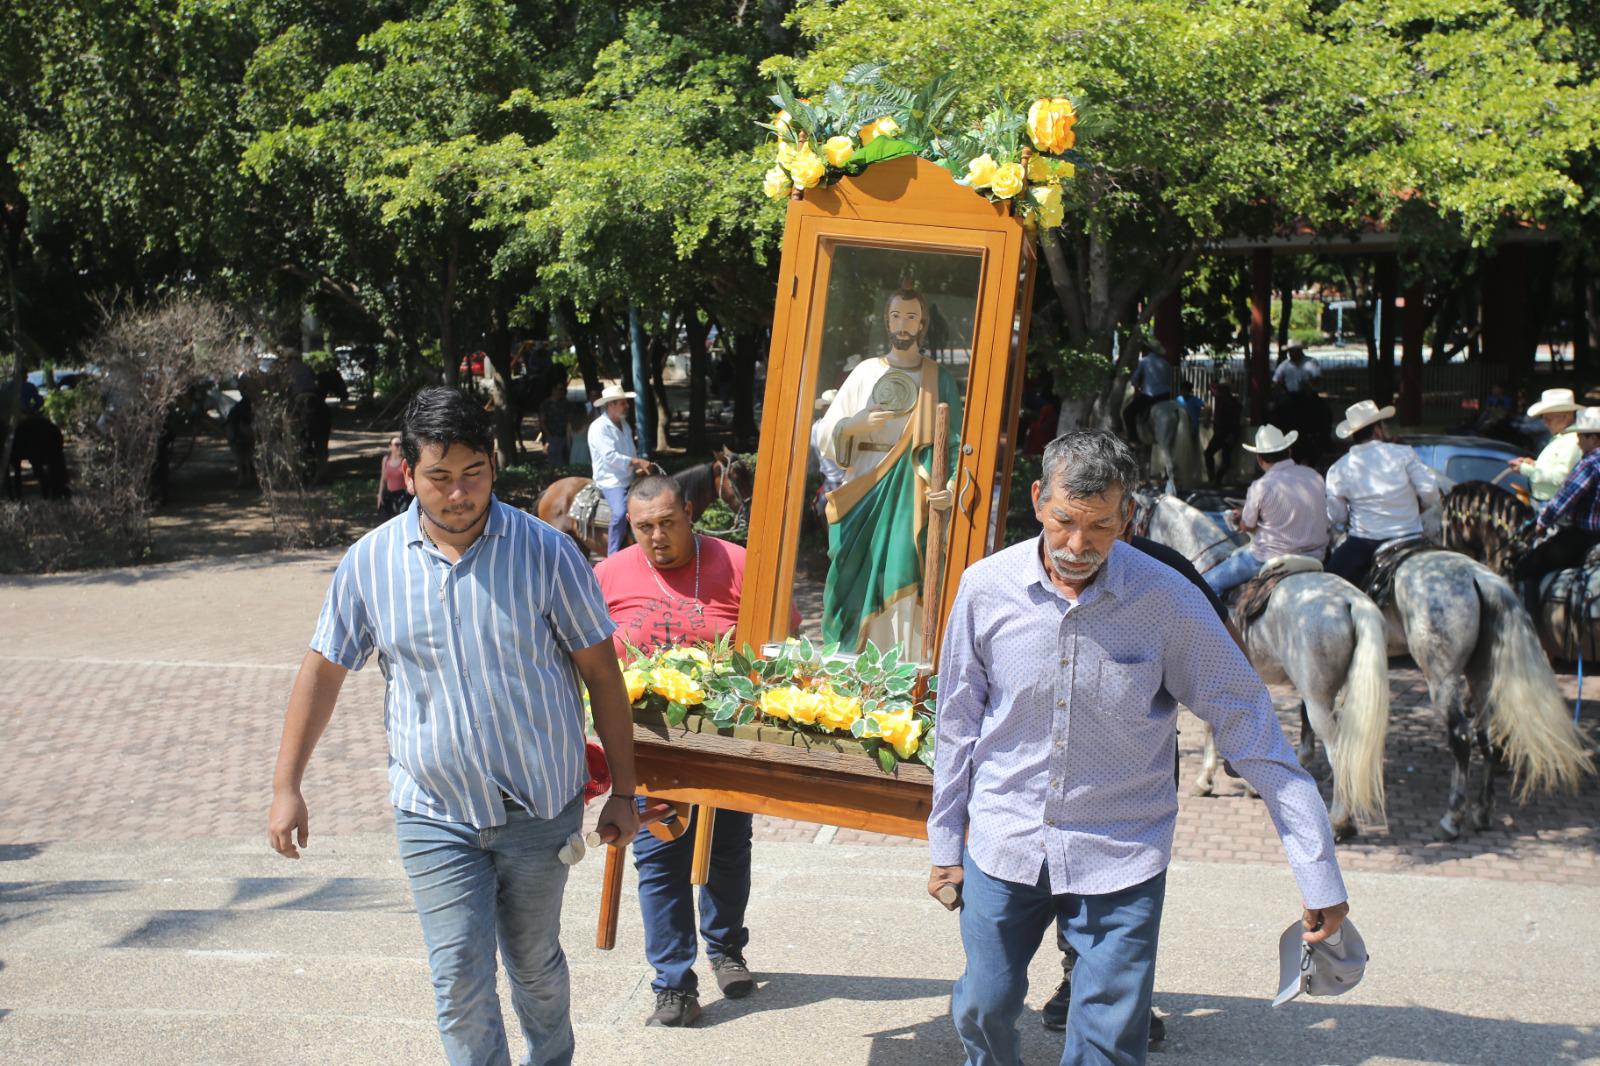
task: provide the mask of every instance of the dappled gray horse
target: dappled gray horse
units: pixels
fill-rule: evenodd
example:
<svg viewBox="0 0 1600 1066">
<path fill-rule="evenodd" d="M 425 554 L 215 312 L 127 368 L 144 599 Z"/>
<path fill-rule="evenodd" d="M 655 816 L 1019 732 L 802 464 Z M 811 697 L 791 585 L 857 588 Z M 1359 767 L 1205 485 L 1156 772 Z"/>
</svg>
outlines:
<svg viewBox="0 0 1600 1066">
<path fill-rule="evenodd" d="M 1271 593 L 1266 609 L 1244 635 L 1246 655 L 1267 683 L 1291 683 L 1302 698 L 1302 714 L 1316 735 L 1302 732 L 1297 753 L 1303 766 L 1312 764 L 1316 736 L 1322 739 L 1333 771 L 1334 793 L 1330 816 L 1337 839 L 1344 840 L 1356 834 L 1356 818 L 1379 819 L 1384 807 L 1383 764 L 1390 704 L 1384 622 L 1381 613 L 1366 595 L 1336 575 L 1308 571 L 1284 578 Z M 1184 554 L 1202 572 L 1213 568 L 1248 538 L 1225 532 L 1204 514 L 1173 496 L 1161 496 L 1149 504 L 1148 536 Z M 1209 795 L 1214 784 L 1217 759 L 1212 729 L 1204 727 L 1205 757 L 1193 792 Z"/>
<path fill-rule="evenodd" d="M 1491 817 L 1497 755 L 1502 755 L 1512 771 L 1520 800 L 1538 791 L 1576 788 L 1582 773 L 1593 772 L 1593 760 L 1570 714 L 1529 618 L 1511 584 L 1485 566 L 1455 551 L 1436 551 L 1408 557 L 1396 572 L 1392 602 L 1384 607 L 1390 654 L 1410 654 L 1426 677 L 1432 706 L 1441 715 L 1455 763 L 1447 807 L 1436 833 L 1443 839 L 1456 839 L 1466 815 L 1473 829 L 1486 829 Z M 1470 809 L 1467 800 L 1474 742 L 1483 757 L 1483 774 Z"/>
</svg>

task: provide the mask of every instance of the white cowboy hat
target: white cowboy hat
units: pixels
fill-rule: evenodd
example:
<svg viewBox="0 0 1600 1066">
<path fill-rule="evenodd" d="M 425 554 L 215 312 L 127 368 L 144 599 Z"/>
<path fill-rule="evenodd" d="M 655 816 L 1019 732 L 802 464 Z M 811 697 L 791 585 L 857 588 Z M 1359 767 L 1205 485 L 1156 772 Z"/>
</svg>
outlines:
<svg viewBox="0 0 1600 1066">
<path fill-rule="evenodd" d="M 1580 434 L 1600 434 L 1600 407 L 1589 407 L 1579 411 L 1573 424 L 1560 431 L 1561 434 L 1575 433 Z"/>
<path fill-rule="evenodd" d="M 1293 430 L 1285 434 L 1272 424 L 1266 424 L 1258 429 L 1255 439 L 1255 445 L 1245 444 L 1240 445 L 1244 450 L 1254 453 L 1265 453 L 1269 454 L 1288 450 L 1298 438 L 1298 431 Z"/>
<path fill-rule="evenodd" d="M 1576 402 L 1573 389 L 1549 389 L 1544 390 L 1539 401 L 1530 406 L 1527 412 L 1527 417 L 1537 417 L 1550 413 L 1575 412 L 1582 409 L 1582 405 Z"/>
<path fill-rule="evenodd" d="M 1357 432 L 1377 422 L 1393 417 L 1397 409 L 1391 405 L 1379 409 L 1373 400 L 1363 400 L 1346 408 L 1346 418 L 1336 426 L 1335 433 L 1341 439 L 1347 439 Z"/>
<path fill-rule="evenodd" d="M 837 395 L 837 389 L 829 389 L 820 394 L 815 403 L 813 408 L 817 411 L 825 411 L 830 408 Z"/>
<path fill-rule="evenodd" d="M 594 400 L 593 406 L 597 408 L 603 407 L 608 403 L 619 400 L 631 400 L 636 398 L 636 393 L 624 390 L 619 383 L 605 386 L 599 397 Z"/>
</svg>

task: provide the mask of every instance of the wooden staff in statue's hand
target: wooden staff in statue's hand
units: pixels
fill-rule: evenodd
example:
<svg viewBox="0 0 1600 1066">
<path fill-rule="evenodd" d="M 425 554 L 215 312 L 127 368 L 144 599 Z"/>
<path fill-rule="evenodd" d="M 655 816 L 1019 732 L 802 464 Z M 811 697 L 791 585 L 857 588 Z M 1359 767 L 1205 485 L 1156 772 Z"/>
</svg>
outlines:
<svg viewBox="0 0 1600 1066">
<path fill-rule="evenodd" d="M 927 536 L 923 593 L 923 627 L 922 640 L 923 658 L 931 664 L 937 630 L 943 578 L 946 533 L 953 495 L 948 486 L 949 418 L 950 408 L 948 403 L 939 403 L 936 408 L 933 446 L 929 461 L 930 486 L 938 486 L 925 494 L 929 510 L 926 527 Z"/>
</svg>

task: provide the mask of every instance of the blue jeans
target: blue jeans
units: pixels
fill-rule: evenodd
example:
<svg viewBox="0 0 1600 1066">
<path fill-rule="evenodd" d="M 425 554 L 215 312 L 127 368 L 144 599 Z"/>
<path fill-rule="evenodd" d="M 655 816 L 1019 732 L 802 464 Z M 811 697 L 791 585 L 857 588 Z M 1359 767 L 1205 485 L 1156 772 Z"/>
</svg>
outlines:
<svg viewBox="0 0 1600 1066">
<path fill-rule="evenodd" d="M 611 517 L 608 529 L 608 555 L 614 555 L 624 547 L 629 530 L 626 507 L 628 488 L 623 487 L 601 489 L 611 512 Z"/>
<path fill-rule="evenodd" d="M 694 970 L 698 947 L 693 888 L 690 882 L 694 833 L 692 814 L 690 829 L 675 841 L 662 841 L 645 828 L 635 837 L 633 852 L 638 878 L 647 959 L 656 972 L 651 988 L 658 993 L 668 988 L 696 995 L 698 978 Z M 713 961 L 733 952 L 741 955 L 750 938 L 744 920 L 751 887 L 751 845 L 753 820 L 751 814 L 718 809 L 714 822 L 708 883 L 700 888 L 698 934 L 705 939 L 707 956 Z"/>
<path fill-rule="evenodd" d="M 1254 557 L 1248 545 L 1240 548 L 1221 563 L 1204 574 L 1203 578 L 1213 591 L 1220 596 L 1235 587 L 1256 576 L 1265 564 Z"/>
<path fill-rule="evenodd" d="M 1371 539 L 1348 536 L 1330 553 L 1323 569 L 1342 578 L 1363 589 L 1373 558 L 1377 551 L 1387 541 L 1380 539 Z"/>
<path fill-rule="evenodd" d="M 435 993 L 437 1022 L 450 1066 L 510 1066 L 509 1050 L 496 985 L 496 942 L 503 956 L 512 989 L 512 1000 L 528 1049 L 521 1066 L 565 1066 L 573 1060 L 574 1038 L 569 1015 L 569 970 L 559 942 L 560 913 L 568 869 L 557 857 L 558 850 L 580 826 L 582 805 L 576 797 L 558 816 L 544 821 L 508 802 L 506 825 L 482 830 L 396 810 L 398 846 L 422 926 Z"/>
<path fill-rule="evenodd" d="M 1016 1024 L 1027 991 L 1027 968 L 1052 922 L 1059 921 L 1077 954 L 1062 1066 L 1127 1066 L 1146 1062 L 1150 1009 L 1166 872 L 1121 891 L 1100 895 L 1051 894 L 1047 869 L 1042 870 L 1038 883 L 1030 886 L 988 877 L 968 855 L 965 859 L 960 928 L 968 966 L 952 992 L 953 1021 L 966 1050 L 968 1066 L 1019 1066 L 1020 1048 Z"/>
</svg>

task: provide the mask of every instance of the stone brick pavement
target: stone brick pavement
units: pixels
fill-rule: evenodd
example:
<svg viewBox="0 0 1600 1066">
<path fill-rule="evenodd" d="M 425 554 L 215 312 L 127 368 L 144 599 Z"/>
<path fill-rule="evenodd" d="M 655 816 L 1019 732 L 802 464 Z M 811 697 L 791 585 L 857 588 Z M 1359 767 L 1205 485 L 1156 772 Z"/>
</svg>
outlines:
<svg viewBox="0 0 1600 1066">
<path fill-rule="evenodd" d="M 172 564 L 141 569 L 0 582 L 0 615 L 12 621 L 0 646 L 0 692 L 5 692 L 6 728 L 0 751 L 0 844 L 107 839 L 234 837 L 262 833 L 282 710 L 336 554 L 313 553 Z M 1576 796 L 1540 797 L 1520 807 L 1503 786 L 1493 826 L 1452 844 L 1431 839 L 1448 787 L 1449 759 L 1417 671 L 1397 663 L 1391 673 L 1395 699 L 1387 764 L 1389 818 L 1340 850 L 1347 869 L 1600 885 L 1600 784 L 1591 778 Z M 337 714 L 313 761 L 306 785 L 313 837 L 388 830 L 380 674 L 371 668 L 350 676 Z M 1219 796 L 1194 798 L 1186 793 L 1198 768 L 1199 723 L 1186 715 L 1182 729 L 1183 782 L 1174 857 L 1195 862 L 1281 863 L 1281 851 L 1263 805 L 1244 796 L 1241 782 L 1219 778 Z M 759 839 L 914 846 L 911 841 L 758 818 Z M 1592 739 L 1600 701 L 1584 700 L 1583 718 Z M 1280 713 L 1292 737 L 1299 728 L 1284 691 Z M 1576 693 L 1576 677 L 1561 675 L 1569 699 Z M 1585 690 L 1600 698 L 1600 682 Z"/>
</svg>

